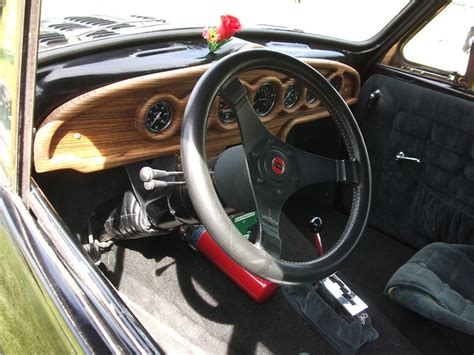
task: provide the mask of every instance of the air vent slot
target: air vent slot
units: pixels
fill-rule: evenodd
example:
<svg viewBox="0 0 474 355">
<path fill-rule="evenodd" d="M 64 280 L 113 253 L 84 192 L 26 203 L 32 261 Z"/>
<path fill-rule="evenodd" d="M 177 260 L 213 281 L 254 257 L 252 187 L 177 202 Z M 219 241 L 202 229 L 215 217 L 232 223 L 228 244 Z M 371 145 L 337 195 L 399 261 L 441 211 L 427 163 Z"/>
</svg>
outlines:
<svg viewBox="0 0 474 355">
<path fill-rule="evenodd" d="M 63 31 L 71 31 L 76 29 L 80 29 L 87 28 L 89 27 L 84 25 L 73 23 L 59 23 L 61 24 L 56 24 L 50 25 L 47 27 Z"/>
<path fill-rule="evenodd" d="M 113 36 L 117 35 L 117 33 L 113 31 L 105 30 L 100 30 L 96 31 L 86 34 L 85 37 L 94 38 L 94 39 L 98 38 L 102 38 L 106 37 Z"/>
<path fill-rule="evenodd" d="M 158 19 L 154 17 L 139 15 L 131 15 L 131 17 L 139 19 L 148 20 L 152 20 L 165 23 L 166 21 L 162 19 Z"/>
<path fill-rule="evenodd" d="M 39 36 L 39 41 L 40 43 L 48 46 L 53 45 L 63 44 L 67 44 L 67 40 L 65 36 L 62 34 L 54 32 L 50 32 L 48 33 L 41 33 Z"/>
<path fill-rule="evenodd" d="M 97 17 L 89 16 L 70 16 L 72 17 L 67 17 L 64 19 L 71 21 L 86 24 L 88 25 L 103 26 L 115 24 L 118 22 L 110 20 L 109 20 Z"/>
<path fill-rule="evenodd" d="M 125 28 L 136 27 L 135 25 L 128 23 L 118 23 L 120 24 L 115 24 L 108 27 L 111 30 L 117 30 Z"/>
</svg>

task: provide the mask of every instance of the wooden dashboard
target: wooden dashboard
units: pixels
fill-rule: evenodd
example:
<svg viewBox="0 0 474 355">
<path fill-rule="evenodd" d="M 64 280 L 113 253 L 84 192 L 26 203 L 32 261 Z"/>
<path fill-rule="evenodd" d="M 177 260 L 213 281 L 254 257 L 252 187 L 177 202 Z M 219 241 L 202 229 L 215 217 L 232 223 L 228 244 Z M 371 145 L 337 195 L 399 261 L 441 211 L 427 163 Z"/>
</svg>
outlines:
<svg viewBox="0 0 474 355">
<path fill-rule="evenodd" d="M 210 66 L 203 65 L 137 77 L 111 84 L 83 94 L 58 107 L 45 119 L 36 132 L 34 143 L 34 164 L 37 172 L 44 172 L 62 169 L 72 169 L 82 172 L 93 172 L 155 157 L 180 153 L 180 129 L 187 100 L 197 80 Z M 307 89 L 295 82 L 295 80 L 281 73 L 265 70 L 255 70 L 241 74 L 239 79 L 244 83 L 251 103 L 262 84 L 269 83 L 274 88 L 275 100 L 269 113 L 261 118 L 267 127 L 280 139 L 285 140 L 292 127 L 298 124 L 328 117 L 328 113 L 318 100 L 309 104 L 306 99 Z M 358 73 L 352 68 L 338 62 L 319 59 L 305 59 L 304 61 L 318 70 L 330 81 L 337 82 L 338 90 L 349 106 L 357 101 L 360 88 L 360 79 Z M 208 157 L 215 155 L 229 146 L 241 142 L 237 122 L 226 123 L 221 120 L 218 113 L 220 99 L 216 97 L 209 118 L 207 141 Z M 146 115 L 156 102 L 166 102 L 172 110 L 172 120 L 162 132 L 152 132 L 146 126 Z M 283 103 L 285 94 L 291 83 L 298 87 L 298 98 L 295 104 L 287 109 Z"/>
</svg>

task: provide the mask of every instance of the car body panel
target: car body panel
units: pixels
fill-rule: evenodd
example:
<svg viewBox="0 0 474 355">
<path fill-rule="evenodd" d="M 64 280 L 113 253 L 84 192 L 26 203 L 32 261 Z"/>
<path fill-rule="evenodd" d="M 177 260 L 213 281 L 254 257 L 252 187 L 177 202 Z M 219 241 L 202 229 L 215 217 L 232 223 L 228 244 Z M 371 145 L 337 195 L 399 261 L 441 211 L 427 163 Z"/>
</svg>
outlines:
<svg viewBox="0 0 474 355">
<path fill-rule="evenodd" d="M 36 274 L 29 264 L 28 259 L 22 252 L 26 246 L 23 235 L 26 231 L 7 190 L 3 188 L 0 192 L 0 265 L 0 345 L 3 353 L 83 353 L 81 347 L 43 285 L 43 281 Z"/>
<path fill-rule="evenodd" d="M 8 1 L 0 7 L 1 14 L 0 27 L 0 101 L 0 152 L 0 168 L 8 182 L 14 186 L 16 184 L 15 177 L 15 168 L 17 160 L 15 155 L 16 149 L 17 128 L 18 124 L 17 119 L 19 108 L 20 96 L 20 73 L 22 46 L 22 36 L 18 36 L 17 33 L 22 33 L 24 13 L 24 1 L 18 0 L 16 1 Z"/>
</svg>

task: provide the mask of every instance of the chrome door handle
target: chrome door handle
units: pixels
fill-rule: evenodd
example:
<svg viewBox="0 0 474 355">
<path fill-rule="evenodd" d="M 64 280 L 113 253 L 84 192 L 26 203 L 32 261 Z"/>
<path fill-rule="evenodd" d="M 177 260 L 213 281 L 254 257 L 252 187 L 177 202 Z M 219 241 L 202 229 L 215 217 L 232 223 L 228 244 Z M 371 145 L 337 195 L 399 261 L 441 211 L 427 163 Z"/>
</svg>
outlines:
<svg viewBox="0 0 474 355">
<path fill-rule="evenodd" d="M 421 164 L 421 160 L 418 158 L 406 156 L 404 152 L 401 151 L 395 155 L 395 159 L 398 161 L 402 160 L 416 162 L 414 163 Z"/>
</svg>

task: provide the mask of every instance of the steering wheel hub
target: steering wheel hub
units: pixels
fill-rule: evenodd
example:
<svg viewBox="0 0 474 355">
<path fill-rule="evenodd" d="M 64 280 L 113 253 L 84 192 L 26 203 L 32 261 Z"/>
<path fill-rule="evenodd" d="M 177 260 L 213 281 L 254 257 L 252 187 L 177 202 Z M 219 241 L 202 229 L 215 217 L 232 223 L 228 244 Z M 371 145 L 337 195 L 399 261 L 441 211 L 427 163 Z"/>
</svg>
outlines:
<svg viewBox="0 0 474 355">
<path fill-rule="evenodd" d="M 285 185 L 291 180 L 292 176 L 292 167 L 290 161 L 284 152 L 276 148 L 272 148 L 262 155 L 259 160 L 259 168 L 261 176 L 265 182 L 275 186 L 280 186 Z"/>
</svg>

